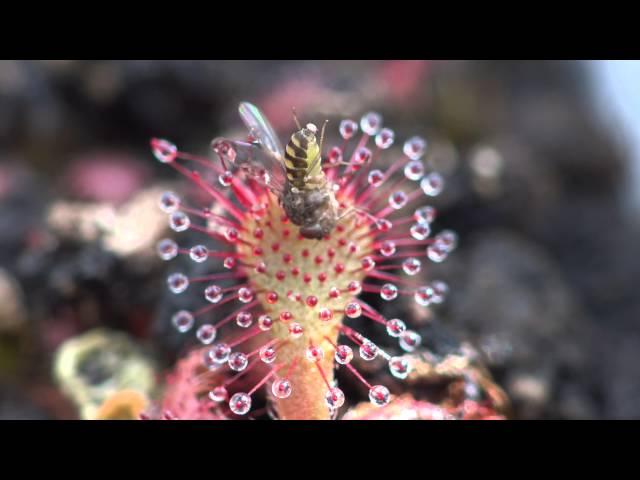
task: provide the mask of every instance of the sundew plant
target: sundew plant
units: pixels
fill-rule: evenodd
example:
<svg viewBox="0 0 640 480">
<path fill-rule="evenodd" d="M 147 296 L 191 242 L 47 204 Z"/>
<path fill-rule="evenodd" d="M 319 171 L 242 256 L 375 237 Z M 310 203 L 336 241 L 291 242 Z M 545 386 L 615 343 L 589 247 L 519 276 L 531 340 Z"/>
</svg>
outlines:
<svg viewBox="0 0 640 480">
<path fill-rule="evenodd" d="M 335 369 L 345 369 L 367 388 L 372 405 L 383 407 L 394 399 L 386 385 L 373 384 L 352 363 L 355 354 L 366 362 L 382 357 L 394 378 L 405 379 L 413 368 L 410 354 L 420 346 L 421 338 L 403 318 L 387 318 L 360 296 L 364 293 L 378 295 L 388 303 L 407 295 L 422 308 L 443 302 L 449 287 L 442 281 L 423 282 L 428 262 L 443 262 L 456 246 L 457 234 L 448 230 L 433 232 L 431 226 L 437 212 L 428 202 L 442 191 L 444 183 L 441 175 L 425 168 L 426 140 L 416 135 L 397 145 L 394 130 L 384 127 L 381 115 L 369 111 L 358 120 L 344 119 L 336 125 L 330 122 L 325 141 L 314 124 L 292 127 L 292 138 L 284 150 L 260 110 L 246 103 L 241 105 L 241 116 L 248 129 L 247 138 L 213 140 L 211 159 L 185 153 L 167 139 L 151 140 L 154 157 L 186 177 L 204 203 L 190 205 L 187 197 L 168 191 L 163 194 L 159 206 L 167 214 L 170 227 L 175 232 L 195 231 L 203 237 L 200 243 L 188 246 L 167 237 L 157 245 L 159 257 L 167 261 L 184 254 L 210 271 L 197 277 L 173 271 L 167 279 L 168 289 L 177 296 L 191 288 L 201 292 L 202 304 L 175 312 L 170 320 L 180 333 L 193 334 L 201 346 L 196 355 L 202 371 L 193 381 L 201 410 L 212 412 L 213 418 L 242 418 L 251 412 L 253 395 L 266 387 L 271 408 L 280 419 L 335 419 L 346 398 L 335 378 Z M 326 199 L 305 211 L 305 215 L 319 220 L 325 213 L 335 219 L 318 238 L 309 238 L 287 212 L 285 195 L 294 179 L 300 187 L 296 192 L 317 190 Z M 350 320 L 364 316 L 397 341 L 397 348 L 385 350 L 350 325 Z M 290 156 L 302 159 L 314 148 L 319 152 L 315 160 L 307 155 L 307 165 L 315 174 L 296 177 L 283 161 L 289 149 Z M 166 418 L 186 418 L 189 414 L 175 410 L 160 412 Z"/>
</svg>

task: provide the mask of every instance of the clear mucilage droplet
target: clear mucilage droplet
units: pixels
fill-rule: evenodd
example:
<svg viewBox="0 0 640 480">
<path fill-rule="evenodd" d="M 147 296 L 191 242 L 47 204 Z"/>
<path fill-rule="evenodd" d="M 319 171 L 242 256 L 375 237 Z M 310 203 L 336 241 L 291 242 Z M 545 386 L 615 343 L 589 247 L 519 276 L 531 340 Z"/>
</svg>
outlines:
<svg viewBox="0 0 640 480">
<path fill-rule="evenodd" d="M 344 394 L 341 389 L 337 387 L 333 387 L 326 392 L 325 397 L 325 401 L 327 405 L 330 409 L 335 409 L 339 408 L 344 404 L 345 398 Z"/>
<path fill-rule="evenodd" d="M 158 256 L 164 261 L 168 261 L 176 257 L 178 253 L 178 246 L 174 240 L 168 239 L 163 239 L 158 242 L 156 248 Z"/>
<path fill-rule="evenodd" d="M 369 392 L 369 398 L 372 403 L 377 406 L 384 406 L 388 404 L 390 400 L 390 392 L 385 386 L 381 385 L 376 385 L 371 388 Z"/>
<path fill-rule="evenodd" d="M 372 342 L 367 339 L 360 347 L 359 352 L 360 356 L 363 360 L 370 361 L 374 360 L 377 356 L 379 351 L 378 346 Z"/>
<path fill-rule="evenodd" d="M 413 238 L 417 240 L 423 240 L 427 238 L 431 233 L 431 229 L 428 223 L 424 222 L 419 222 L 412 225 L 410 229 L 410 233 Z"/>
<path fill-rule="evenodd" d="M 384 173 L 381 171 L 376 169 L 369 172 L 367 179 L 369 184 L 375 188 L 381 186 L 384 180 Z"/>
<path fill-rule="evenodd" d="M 404 169 L 404 174 L 407 179 L 414 181 L 420 180 L 424 174 L 424 166 L 421 161 L 417 160 L 413 160 L 408 162 Z"/>
<path fill-rule="evenodd" d="M 217 285 L 210 285 L 205 288 L 204 294 L 207 301 L 214 304 L 219 302 L 223 297 L 223 292 L 222 288 Z"/>
<path fill-rule="evenodd" d="M 213 401 L 217 403 L 219 403 L 225 401 L 228 397 L 228 393 L 225 387 L 223 386 L 218 386 L 209 392 L 209 398 Z"/>
<path fill-rule="evenodd" d="M 421 336 L 417 332 L 406 330 L 400 335 L 399 340 L 400 347 L 407 352 L 411 352 L 415 350 L 421 343 Z"/>
<path fill-rule="evenodd" d="M 389 205 L 394 209 L 398 210 L 402 208 L 406 205 L 408 200 L 408 196 L 402 191 L 396 191 L 389 196 L 388 201 Z"/>
<path fill-rule="evenodd" d="M 419 222 L 425 222 L 429 224 L 435 220 L 436 214 L 436 209 L 431 206 L 424 206 L 417 209 L 414 213 L 414 219 Z"/>
<path fill-rule="evenodd" d="M 202 344 L 207 345 L 211 344 L 215 339 L 217 332 L 216 328 L 210 324 L 202 324 L 196 332 L 196 337 Z"/>
<path fill-rule="evenodd" d="M 281 378 L 274 381 L 272 385 L 272 392 L 275 397 L 282 399 L 288 398 L 292 392 L 292 386 L 289 380 Z"/>
<path fill-rule="evenodd" d="M 395 377 L 399 379 L 404 379 L 408 376 L 412 369 L 411 363 L 407 357 L 403 356 L 394 356 L 389 361 L 389 369 L 391 374 Z"/>
<path fill-rule="evenodd" d="M 229 355 L 228 362 L 229 367 L 233 370 L 239 372 L 245 370 L 249 362 L 248 358 L 244 353 L 240 352 L 234 352 Z"/>
<path fill-rule="evenodd" d="M 193 326 L 194 322 L 194 318 L 191 312 L 185 310 L 181 310 L 172 315 L 172 324 L 180 333 L 184 333 L 190 330 Z"/>
<path fill-rule="evenodd" d="M 260 349 L 259 354 L 260 359 L 265 363 L 270 364 L 274 362 L 276 358 L 277 353 L 273 345 L 267 345 Z"/>
<path fill-rule="evenodd" d="M 168 214 L 175 213 L 173 212 L 177 211 L 180 205 L 180 199 L 175 193 L 170 191 L 162 192 L 161 198 L 160 196 L 159 206 L 162 211 Z"/>
<path fill-rule="evenodd" d="M 247 328 L 252 325 L 253 320 L 253 316 L 250 312 L 246 311 L 240 311 L 236 316 L 236 324 L 242 328 Z"/>
<path fill-rule="evenodd" d="M 339 126 L 339 132 L 343 139 L 347 140 L 351 138 L 356 134 L 358 130 L 358 126 L 355 121 L 348 119 L 344 119 L 346 120 L 342 120 Z"/>
<path fill-rule="evenodd" d="M 419 259 L 412 257 L 405 259 L 402 263 L 402 269 L 406 274 L 411 276 L 415 275 L 420 272 L 421 266 L 421 262 Z"/>
<path fill-rule="evenodd" d="M 427 143 L 422 137 L 414 136 L 406 141 L 403 146 L 403 153 L 412 160 L 417 160 L 421 158 L 424 154 L 426 149 Z"/>
<path fill-rule="evenodd" d="M 399 292 L 397 286 L 388 282 L 381 287 L 380 295 L 383 300 L 389 301 L 393 300 L 397 298 Z"/>
<path fill-rule="evenodd" d="M 178 151 L 176 145 L 169 141 L 164 139 L 152 139 L 151 144 L 153 154 L 156 158 L 156 159 L 162 163 L 171 163 L 176 159 Z"/>
<path fill-rule="evenodd" d="M 208 357 L 215 363 L 219 365 L 226 363 L 228 361 L 231 351 L 231 349 L 228 344 L 224 343 L 214 345 L 208 352 Z"/>
<path fill-rule="evenodd" d="M 167 284 L 170 291 L 175 294 L 179 294 L 184 292 L 189 286 L 189 280 L 187 276 L 181 273 L 172 273 L 167 278 Z"/>
<path fill-rule="evenodd" d="M 392 337 L 399 337 L 406 329 L 406 324 L 402 320 L 398 319 L 393 319 L 388 321 L 386 327 L 388 335 Z"/>
<path fill-rule="evenodd" d="M 387 149 L 391 147 L 394 143 L 395 135 L 394 131 L 388 128 L 384 128 L 376 135 L 375 140 L 376 146 L 381 149 Z"/>
<path fill-rule="evenodd" d="M 434 292 L 432 287 L 427 285 L 428 286 L 422 286 L 417 288 L 414 297 L 416 303 L 421 306 L 426 306 L 430 305 L 432 301 L 434 296 Z"/>
<path fill-rule="evenodd" d="M 190 226 L 190 219 L 184 212 L 180 211 L 176 211 L 171 213 L 169 219 L 169 224 L 171 229 L 177 232 L 182 232 L 187 230 Z"/>
<path fill-rule="evenodd" d="M 436 172 L 433 172 L 422 178 L 420 185 L 425 195 L 429 196 L 434 197 L 440 194 L 444 188 L 444 180 L 442 176 Z"/>
<path fill-rule="evenodd" d="M 229 402 L 229 407 L 232 412 L 238 415 L 245 415 L 250 411 L 251 407 L 251 397 L 247 393 L 239 392 L 232 396 Z"/>
<path fill-rule="evenodd" d="M 336 349 L 334 357 L 337 363 L 343 365 L 350 363 L 354 356 L 352 348 L 347 345 L 339 345 Z"/>
<path fill-rule="evenodd" d="M 208 258 L 209 250 L 203 245 L 196 245 L 190 249 L 189 254 L 191 260 L 197 263 L 201 263 L 205 262 Z"/>
</svg>

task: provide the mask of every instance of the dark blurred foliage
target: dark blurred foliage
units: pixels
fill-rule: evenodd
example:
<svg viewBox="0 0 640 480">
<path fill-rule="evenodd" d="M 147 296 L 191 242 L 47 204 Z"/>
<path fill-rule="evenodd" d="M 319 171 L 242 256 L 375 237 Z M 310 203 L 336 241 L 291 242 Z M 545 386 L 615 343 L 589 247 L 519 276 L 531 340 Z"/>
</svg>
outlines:
<svg viewBox="0 0 640 480">
<path fill-rule="evenodd" d="M 406 302 L 375 303 L 387 317 L 402 316 L 419 323 L 427 348 L 441 357 L 468 341 L 479 349 L 498 382 L 512 399 L 515 418 L 640 418 L 640 377 L 638 355 L 640 303 L 634 289 L 640 266 L 635 260 L 639 228 L 624 215 L 621 183 L 628 174 L 628 162 L 595 110 L 588 72 L 581 62 L 487 61 L 422 62 L 122 61 L 6 62 L 0 62 L 0 265 L 8 286 L 0 294 L 16 300 L 18 310 L 0 309 L 0 418 L 69 417 L 73 411 L 53 386 L 50 369 L 52 354 L 63 340 L 98 325 L 128 332 L 168 367 L 186 346 L 167 324 L 176 300 L 165 293 L 166 267 L 153 257 L 119 251 L 101 237 L 63 234 L 48 221 L 48 209 L 57 201 L 101 202 L 118 208 L 141 189 L 177 180 L 173 172 L 154 161 L 147 150 L 150 136 L 168 137 L 186 151 L 205 152 L 212 137 L 240 127 L 236 112 L 237 101 L 246 99 L 261 105 L 278 129 L 290 130 L 290 108 L 295 105 L 303 115 L 356 115 L 378 109 L 400 140 L 419 133 L 431 141 L 431 163 L 446 175 L 448 187 L 435 204 L 441 212 L 436 226 L 458 231 L 461 246 L 447 262 L 429 269 L 429 275 L 447 280 L 452 291 L 448 302 L 427 317 Z M 348 395 L 363 395 L 342 376 Z M 372 330 L 365 332 L 383 345 L 387 338 Z"/>
</svg>

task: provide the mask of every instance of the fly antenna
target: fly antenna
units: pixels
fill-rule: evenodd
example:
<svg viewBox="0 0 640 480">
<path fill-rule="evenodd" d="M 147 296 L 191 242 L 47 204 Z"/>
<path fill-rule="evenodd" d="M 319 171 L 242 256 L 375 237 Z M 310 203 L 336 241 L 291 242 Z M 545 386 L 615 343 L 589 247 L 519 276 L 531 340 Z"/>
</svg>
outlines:
<svg viewBox="0 0 640 480">
<path fill-rule="evenodd" d="M 299 130 L 303 129 L 302 128 L 297 116 L 296 108 L 294 107 L 292 107 L 292 111 L 294 122 L 295 122 L 298 129 Z"/>
</svg>

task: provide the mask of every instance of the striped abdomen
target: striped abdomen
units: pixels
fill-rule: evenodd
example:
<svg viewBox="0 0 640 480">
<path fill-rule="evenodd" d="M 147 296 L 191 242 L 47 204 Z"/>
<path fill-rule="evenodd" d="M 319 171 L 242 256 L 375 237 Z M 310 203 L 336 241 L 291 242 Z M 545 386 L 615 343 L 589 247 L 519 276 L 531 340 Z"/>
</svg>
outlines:
<svg viewBox="0 0 640 480">
<path fill-rule="evenodd" d="M 315 140 L 315 136 L 309 132 L 306 136 L 301 130 L 293 134 L 285 150 L 284 160 L 287 177 L 290 183 L 298 189 L 308 188 L 316 185 L 310 185 L 313 181 L 306 182 L 304 177 L 317 178 L 322 174 L 320 161 L 318 161 L 312 171 L 308 172 L 308 168 L 314 161 L 319 154 L 319 146 Z"/>
</svg>

